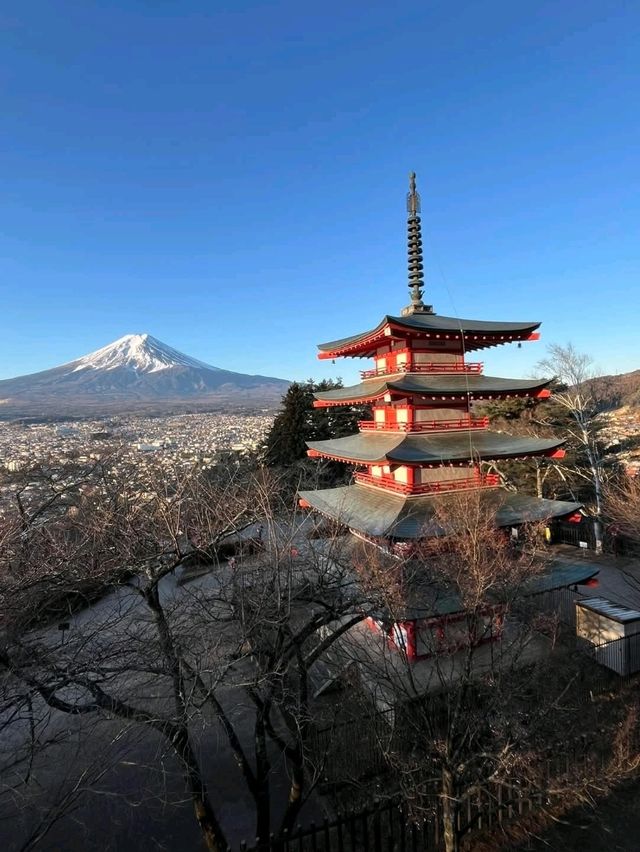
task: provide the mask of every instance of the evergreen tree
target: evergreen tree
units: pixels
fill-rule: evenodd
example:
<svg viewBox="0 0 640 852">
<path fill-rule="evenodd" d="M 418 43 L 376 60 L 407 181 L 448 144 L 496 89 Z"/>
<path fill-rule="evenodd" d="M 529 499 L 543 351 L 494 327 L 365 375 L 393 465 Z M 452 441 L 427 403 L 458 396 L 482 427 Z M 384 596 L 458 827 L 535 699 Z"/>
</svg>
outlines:
<svg viewBox="0 0 640 852">
<path fill-rule="evenodd" d="M 286 467 L 306 457 L 306 441 L 311 439 L 311 418 L 313 399 L 313 384 L 310 380 L 306 382 L 293 382 L 288 389 L 282 400 L 282 406 L 280 411 L 277 415 L 265 441 L 264 450 L 264 458 L 267 465 Z"/>
<path fill-rule="evenodd" d="M 315 382 L 311 378 L 305 382 L 293 382 L 282 400 L 282 408 L 276 417 L 264 444 L 263 455 L 265 463 L 270 466 L 289 467 L 307 459 L 307 441 L 326 440 L 333 437 L 342 437 L 358 432 L 358 421 L 367 417 L 371 410 L 366 406 L 331 406 L 319 408 L 313 408 L 314 398 L 313 394 L 343 387 L 341 379 Z M 331 468 L 334 478 L 344 472 L 345 466 L 332 463 Z"/>
</svg>

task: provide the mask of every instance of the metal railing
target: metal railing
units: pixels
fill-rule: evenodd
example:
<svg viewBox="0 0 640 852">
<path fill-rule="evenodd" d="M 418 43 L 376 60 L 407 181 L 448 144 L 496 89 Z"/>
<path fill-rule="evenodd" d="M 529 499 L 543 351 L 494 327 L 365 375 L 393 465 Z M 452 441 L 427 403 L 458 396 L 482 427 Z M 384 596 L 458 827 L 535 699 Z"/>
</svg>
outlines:
<svg viewBox="0 0 640 852">
<path fill-rule="evenodd" d="M 634 634 L 611 641 L 595 645 L 585 640 L 580 642 L 580 649 L 598 663 L 625 678 L 640 671 L 640 634 Z"/>
<path fill-rule="evenodd" d="M 385 801 L 375 800 L 367 807 L 339 813 L 333 817 L 272 836 L 256 846 L 240 843 L 240 852 L 390 852 L 436 852 L 443 849 L 443 820 L 442 795 L 438 781 L 436 777 L 429 783 L 423 784 L 424 791 L 419 815 L 412 813 L 411 803 L 396 794 Z M 459 841 L 467 837 L 467 845 L 475 839 L 491 840 L 493 830 L 520 820 L 550 804 L 562 806 L 568 784 L 585 785 L 585 779 L 596 778 L 606 769 L 609 758 L 608 752 L 581 737 L 541 758 L 536 778 L 514 777 L 489 781 L 461 794 L 453 804 L 455 833 Z M 637 748 L 637 731 L 633 736 L 633 747 Z"/>
</svg>

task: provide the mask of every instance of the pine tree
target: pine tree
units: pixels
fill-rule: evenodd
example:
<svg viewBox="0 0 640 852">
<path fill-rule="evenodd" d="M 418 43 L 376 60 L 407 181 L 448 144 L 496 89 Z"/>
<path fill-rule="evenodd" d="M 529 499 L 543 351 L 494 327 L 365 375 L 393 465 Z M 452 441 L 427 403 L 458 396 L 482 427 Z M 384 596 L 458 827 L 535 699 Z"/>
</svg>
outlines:
<svg viewBox="0 0 640 852">
<path fill-rule="evenodd" d="M 307 458 L 307 441 L 324 440 L 353 434 L 358 431 L 358 421 L 367 417 L 369 410 L 367 406 L 331 406 L 319 408 L 313 408 L 314 398 L 313 394 L 343 387 L 341 379 L 315 382 L 311 378 L 305 382 L 293 382 L 282 400 L 282 406 L 265 441 L 263 455 L 266 465 L 288 467 Z M 344 465 L 340 465 L 340 470 L 344 470 Z"/>
<path fill-rule="evenodd" d="M 311 416 L 313 400 L 312 391 L 313 384 L 310 380 L 304 383 L 298 382 L 293 382 L 282 399 L 282 407 L 275 419 L 264 445 L 264 458 L 267 465 L 287 467 L 306 456 L 306 441 L 311 439 Z"/>
</svg>

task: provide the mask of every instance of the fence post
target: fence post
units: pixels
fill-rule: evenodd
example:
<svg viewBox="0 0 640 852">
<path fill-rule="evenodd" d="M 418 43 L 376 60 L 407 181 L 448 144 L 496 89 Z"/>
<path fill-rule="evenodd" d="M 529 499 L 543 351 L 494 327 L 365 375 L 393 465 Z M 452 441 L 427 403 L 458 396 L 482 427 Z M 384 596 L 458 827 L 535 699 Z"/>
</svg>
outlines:
<svg viewBox="0 0 640 852">
<path fill-rule="evenodd" d="M 342 814 L 340 814 L 337 824 L 338 852 L 344 852 L 344 844 L 343 831 L 344 819 Z"/>
<path fill-rule="evenodd" d="M 375 852 L 382 852 L 381 837 L 380 812 L 380 801 L 376 798 L 374 801 L 373 826 L 374 842 L 374 848 Z"/>
</svg>

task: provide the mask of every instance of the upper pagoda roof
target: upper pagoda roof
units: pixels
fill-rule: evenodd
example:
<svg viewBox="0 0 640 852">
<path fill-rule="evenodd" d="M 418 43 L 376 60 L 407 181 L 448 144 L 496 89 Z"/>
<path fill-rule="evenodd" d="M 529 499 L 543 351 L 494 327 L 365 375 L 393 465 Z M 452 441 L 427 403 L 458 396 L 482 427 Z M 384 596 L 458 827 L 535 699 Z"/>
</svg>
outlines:
<svg viewBox="0 0 640 852">
<path fill-rule="evenodd" d="M 455 396 L 468 395 L 473 399 L 482 399 L 494 396 L 533 394 L 544 389 L 552 381 L 537 379 L 516 379 L 493 377 L 476 374 L 448 375 L 416 375 L 410 374 L 398 374 L 398 378 L 391 377 L 385 380 L 371 379 L 352 386 L 334 389 L 314 394 L 317 402 L 327 404 L 343 404 L 349 402 L 365 402 L 375 400 L 390 392 L 421 396 L 433 399 Z"/>
<path fill-rule="evenodd" d="M 447 499 L 446 495 L 410 497 L 356 484 L 352 485 L 315 491 L 305 491 L 298 493 L 312 508 L 342 524 L 372 537 L 414 539 L 444 535 L 448 533 L 440 524 L 437 506 Z M 529 522 L 537 522 L 571 514 L 581 507 L 580 503 L 542 499 L 499 489 L 482 491 L 482 498 L 496 508 L 496 524 L 503 527 Z"/>
<path fill-rule="evenodd" d="M 354 463 L 395 462 L 415 464 L 440 464 L 452 461 L 466 461 L 477 458 L 489 460 L 533 456 L 550 453 L 564 444 L 565 440 L 516 437 L 496 432 L 482 431 L 476 433 L 464 432 L 427 434 L 381 433 L 359 433 L 346 437 L 307 443 L 308 447 L 325 456 Z"/>
<path fill-rule="evenodd" d="M 426 312 L 418 312 L 405 316 L 386 315 L 374 329 L 327 343 L 319 344 L 320 358 L 325 358 L 343 355 L 358 355 L 365 356 L 374 352 L 376 348 L 394 336 L 404 337 L 414 331 L 426 339 L 448 335 L 450 339 L 460 338 L 464 334 L 465 351 L 476 350 L 514 341 L 527 340 L 539 327 L 541 322 L 502 322 L 466 319 L 443 316 Z"/>
</svg>

